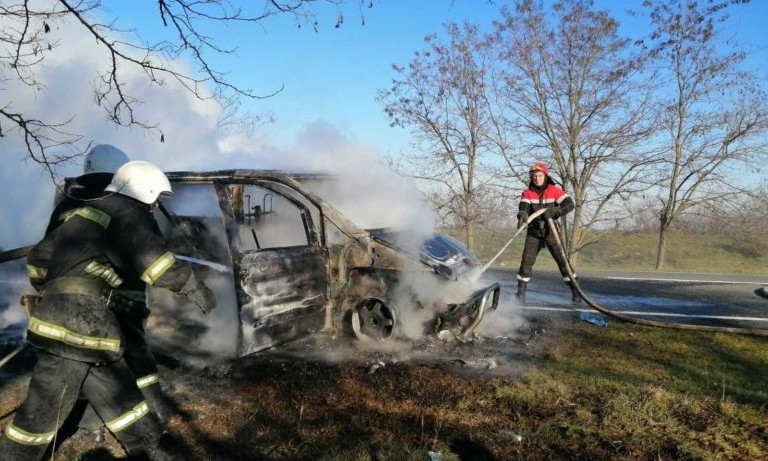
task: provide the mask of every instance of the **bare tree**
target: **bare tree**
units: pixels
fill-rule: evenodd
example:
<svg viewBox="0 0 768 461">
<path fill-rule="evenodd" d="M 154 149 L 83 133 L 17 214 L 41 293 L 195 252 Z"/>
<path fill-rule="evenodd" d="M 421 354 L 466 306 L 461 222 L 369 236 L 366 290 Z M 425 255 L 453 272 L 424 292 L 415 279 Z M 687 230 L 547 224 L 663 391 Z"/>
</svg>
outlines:
<svg viewBox="0 0 768 461">
<path fill-rule="evenodd" d="M 468 248 L 474 248 L 476 227 L 484 212 L 485 197 L 491 193 L 483 179 L 482 158 L 490 154 L 487 142 L 488 120 L 484 93 L 487 87 L 487 70 L 493 58 L 486 43 L 480 38 L 477 26 L 447 24 L 448 43 L 442 44 L 434 34 L 425 38 L 428 51 L 416 52 L 414 59 L 405 68 L 394 64 L 393 68 L 397 76 L 390 89 L 380 91 L 378 99 L 385 103 L 385 110 L 393 126 L 410 127 L 418 142 L 415 153 L 403 155 L 403 160 L 409 163 L 414 178 L 428 182 L 433 190 L 430 196 L 436 203 L 438 213 L 444 221 L 452 216 L 463 230 Z"/>
<path fill-rule="evenodd" d="M 656 126 L 649 110 L 649 75 L 645 75 L 642 61 L 632 47 L 632 41 L 618 35 L 618 23 L 604 10 L 595 10 L 591 0 L 560 0 L 547 10 L 541 1 L 517 0 L 513 11 L 503 8 L 501 22 L 497 23 L 495 41 L 499 50 L 501 66 L 496 93 L 500 95 L 496 100 L 501 108 L 494 119 L 496 145 L 507 164 L 504 178 L 527 182 L 527 173 L 532 160 L 543 160 L 550 165 L 576 203 L 576 210 L 568 217 L 572 224 L 566 227 L 566 246 L 575 264 L 578 249 L 585 244 L 586 230 L 605 220 L 613 225 L 624 207 L 620 204 L 649 185 L 648 169 L 657 159 L 657 154 L 643 147 Z"/>
<path fill-rule="evenodd" d="M 663 183 L 659 216 L 660 224 L 656 268 L 664 268 L 666 239 L 672 224 L 688 210 L 736 198 L 747 189 L 746 176 L 750 164 L 765 156 L 765 134 L 768 127 L 768 108 L 765 88 L 755 75 L 743 69 L 744 52 L 728 40 L 723 41 L 723 33 L 717 26 L 728 18 L 727 7 L 747 1 L 742 0 L 697 2 L 691 1 L 646 2 L 655 28 L 651 36 L 651 54 L 666 73 L 665 80 L 673 83 L 661 99 L 665 130 L 669 137 L 666 143 L 666 156 L 662 171 Z"/>
<path fill-rule="evenodd" d="M 315 10 L 316 5 L 328 4 L 339 8 L 334 26 L 338 27 L 345 21 L 340 6 L 349 2 L 356 3 L 362 12 L 362 7 L 372 7 L 372 2 L 360 0 L 264 0 L 257 2 L 240 2 L 233 0 L 157 0 L 157 19 L 170 31 L 171 39 L 152 43 L 145 40 L 137 29 L 122 30 L 112 22 L 104 22 L 110 13 L 101 0 L 71 0 L 45 1 L 14 0 L 1 2 L 0 12 L 0 93 L 10 84 L 20 82 L 39 91 L 46 91 L 39 78 L 40 68 L 61 43 L 52 37 L 52 26 L 71 20 L 93 38 L 109 57 L 109 64 L 99 71 L 93 99 L 116 125 L 133 125 L 161 132 L 154 122 L 137 116 L 135 108 L 139 102 L 127 84 L 125 75 L 128 69 L 139 69 L 149 83 L 160 86 L 174 80 L 197 98 L 205 99 L 225 94 L 230 102 L 238 98 L 262 98 L 270 96 L 281 89 L 273 89 L 263 94 L 232 84 L 225 74 L 211 65 L 213 55 L 233 53 L 234 49 L 220 45 L 219 41 L 205 33 L 208 27 L 218 23 L 248 23 L 259 26 L 267 18 L 277 15 L 292 15 L 298 26 L 307 25 L 317 30 L 319 26 Z M 0 104 L 0 137 L 18 135 L 25 143 L 28 157 L 44 165 L 52 174 L 56 165 L 81 153 L 76 147 L 82 136 L 67 130 L 69 120 L 45 120 L 23 113 L 15 108 L 13 101 L 7 95 Z M 198 69 L 186 73 L 170 61 L 185 57 Z"/>
</svg>

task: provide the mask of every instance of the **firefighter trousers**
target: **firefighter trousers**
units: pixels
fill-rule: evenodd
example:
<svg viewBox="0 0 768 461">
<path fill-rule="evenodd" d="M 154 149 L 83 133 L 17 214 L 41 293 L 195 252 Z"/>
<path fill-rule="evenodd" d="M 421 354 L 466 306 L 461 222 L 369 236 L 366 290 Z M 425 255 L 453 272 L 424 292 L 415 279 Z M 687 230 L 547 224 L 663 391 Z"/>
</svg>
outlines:
<svg viewBox="0 0 768 461">
<path fill-rule="evenodd" d="M 517 278 L 519 280 L 527 283 L 531 278 L 535 262 L 540 251 L 545 247 L 547 248 L 555 261 L 562 276 L 564 281 L 568 284 L 569 280 L 567 266 L 567 261 L 558 246 L 554 236 L 548 231 L 545 236 L 541 237 L 529 234 L 526 235 L 521 262 Z"/>
<path fill-rule="evenodd" d="M 126 348 L 123 358 L 136 377 L 140 388 L 157 383 L 157 378 L 158 370 L 155 359 L 146 340 L 144 326 L 144 317 L 137 315 L 117 315 L 117 319 L 124 339 Z"/>
<path fill-rule="evenodd" d="M 68 359 L 39 350 L 39 357 L 31 376 L 27 396 L 6 428 L 0 442 L 0 461 L 25 461 L 41 459 L 49 445 L 54 441 L 57 430 L 72 409 L 80 392 L 87 398 L 107 427 L 121 443 L 130 455 L 141 454 L 155 445 L 162 434 L 162 427 L 156 416 L 150 412 L 136 384 L 135 377 L 123 360 L 102 365 Z"/>
<path fill-rule="evenodd" d="M 161 421 L 165 421 L 172 411 L 168 407 L 167 399 L 161 390 L 157 365 L 154 357 L 146 340 L 144 326 L 144 316 L 127 313 L 117 313 L 116 317 L 120 326 L 125 346 L 124 360 L 135 376 L 136 382 L 149 406 L 151 411 L 155 412 Z M 78 427 L 91 431 L 98 431 L 104 424 L 92 406 L 83 401 L 85 397 L 81 395 L 81 401 L 76 405 L 75 423 Z M 65 432 L 75 432 L 77 427 L 67 427 Z M 70 420 L 67 425 L 74 424 Z"/>
</svg>

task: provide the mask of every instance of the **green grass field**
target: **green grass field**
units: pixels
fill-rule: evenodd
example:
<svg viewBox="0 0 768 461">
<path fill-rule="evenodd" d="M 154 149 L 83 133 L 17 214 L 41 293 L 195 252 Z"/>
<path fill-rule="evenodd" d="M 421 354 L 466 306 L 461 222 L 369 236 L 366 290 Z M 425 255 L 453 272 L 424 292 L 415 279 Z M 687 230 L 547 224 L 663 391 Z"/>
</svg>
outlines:
<svg viewBox="0 0 768 461">
<path fill-rule="evenodd" d="M 664 271 L 686 271 L 702 273 L 768 274 L 768 250 L 762 242 L 755 242 L 748 240 L 738 240 L 722 236 L 706 236 L 676 233 L 669 236 L 666 261 Z M 651 270 L 655 268 L 657 237 L 656 233 L 604 232 L 590 236 L 594 242 L 586 246 L 580 251 L 575 266 L 584 269 L 606 269 Z M 478 234 L 475 252 L 485 265 L 507 242 L 514 233 L 510 230 L 481 230 Z M 524 237 L 521 233 L 495 262 L 493 266 L 508 267 L 515 267 L 519 265 Z M 543 250 L 536 266 L 551 268 L 555 267 L 551 257 Z M 455 232 L 448 230 L 449 234 L 462 240 Z"/>
<path fill-rule="evenodd" d="M 766 416 L 768 397 L 765 374 L 768 369 L 768 341 L 764 338 L 647 328 L 613 322 L 610 328 L 602 329 L 576 323 L 549 349 L 546 363 L 515 383 L 496 383 L 496 396 L 504 406 L 516 408 L 518 430 L 528 442 L 525 459 L 548 459 L 747 460 L 768 459 L 768 422 Z"/>
</svg>

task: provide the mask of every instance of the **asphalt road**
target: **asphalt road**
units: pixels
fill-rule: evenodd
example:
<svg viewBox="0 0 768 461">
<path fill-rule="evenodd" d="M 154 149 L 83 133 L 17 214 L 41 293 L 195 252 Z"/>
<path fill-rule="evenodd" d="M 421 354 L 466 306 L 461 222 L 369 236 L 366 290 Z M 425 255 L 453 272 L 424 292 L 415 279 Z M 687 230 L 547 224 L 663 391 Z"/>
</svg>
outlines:
<svg viewBox="0 0 768 461">
<path fill-rule="evenodd" d="M 581 287 L 593 301 L 606 308 L 629 316 L 668 322 L 768 329 L 768 299 L 761 295 L 762 289 L 768 282 L 768 275 L 761 276 L 724 274 L 704 274 L 660 272 L 598 271 L 577 271 Z M 542 315 L 572 312 L 574 308 L 590 312 L 597 312 L 584 302 L 573 305 L 570 300 L 570 291 L 556 270 L 537 269 L 528 287 L 525 306 L 519 306 L 514 300 L 517 283 L 515 270 L 491 269 L 484 275 L 490 280 L 499 281 L 502 287 L 502 300 L 526 313 Z"/>
<path fill-rule="evenodd" d="M 723 274 L 698 274 L 655 272 L 602 271 L 578 271 L 581 287 L 593 301 L 606 308 L 631 317 L 645 318 L 658 321 L 731 327 L 768 329 L 768 298 L 759 293 L 768 282 L 768 276 L 758 276 Z M 585 303 L 572 304 L 569 290 L 556 270 L 536 269 L 528 288 L 526 303 L 521 306 L 515 299 L 516 284 L 516 270 L 489 269 L 484 276 L 490 281 L 498 281 L 502 286 L 500 314 L 517 317 L 573 316 L 574 310 L 598 313 Z M 0 271 L 0 346 L 15 347 L 22 339 L 24 324 L 24 314 L 18 303 L 19 295 L 27 289 L 25 280 L 11 276 L 10 272 L 23 273 L 19 267 L 12 271 Z"/>
<path fill-rule="evenodd" d="M 757 294 L 768 281 L 768 276 L 755 276 L 612 271 L 579 271 L 582 289 L 595 301 L 606 308 L 630 316 L 668 322 L 747 328 L 768 329 L 768 298 Z M 453 367 L 460 373 L 513 376 L 520 375 L 542 355 L 540 347 L 549 336 L 550 325 L 578 321 L 578 311 L 598 313 L 585 303 L 572 304 L 569 290 L 555 270 L 536 269 L 528 288 L 526 304 L 521 306 L 515 299 L 516 270 L 491 269 L 484 275 L 490 281 L 498 281 L 502 288 L 500 307 L 480 328 L 490 340 L 450 345 L 450 353 L 438 343 L 427 341 L 416 348 L 408 346 L 406 358 L 427 363 L 439 362 L 442 367 Z M 4 356 L 21 343 L 25 316 L 17 304 L 19 295 L 27 289 L 20 279 L 0 271 L 0 357 Z M 307 356 L 308 349 L 322 356 L 343 357 L 338 344 L 322 346 L 317 337 L 310 337 L 262 354 L 268 358 L 280 353 Z M 27 350 L 0 371 L 0 385 L 9 377 L 23 375 L 26 354 L 33 354 Z M 357 357 L 361 352 L 350 346 L 349 357 Z M 609 325 L 617 320 L 607 318 Z"/>
</svg>

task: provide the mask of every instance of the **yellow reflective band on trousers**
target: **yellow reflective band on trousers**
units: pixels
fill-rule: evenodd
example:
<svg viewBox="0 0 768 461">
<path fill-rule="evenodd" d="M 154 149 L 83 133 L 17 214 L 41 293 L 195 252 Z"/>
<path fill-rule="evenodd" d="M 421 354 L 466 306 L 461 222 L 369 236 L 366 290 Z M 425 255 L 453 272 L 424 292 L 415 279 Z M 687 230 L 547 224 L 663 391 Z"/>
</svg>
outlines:
<svg viewBox="0 0 768 461">
<path fill-rule="evenodd" d="M 141 280 L 150 285 L 153 285 L 175 262 L 175 256 L 169 251 L 156 259 L 144 272 L 141 276 Z"/>
<path fill-rule="evenodd" d="M 27 263 L 26 267 L 28 276 L 31 279 L 44 279 L 47 275 L 47 268 L 36 266 Z"/>
<path fill-rule="evenodd" d="M 5 434 L 9 440 L 13 441 L 20 444 L 37 446 L 38 445 L 47 445 L 52 441 L 56 433 L 56 431 L 45 433 L 32 433 L 24 430 L 14 425 L 12 420 L 7 426 L 5 430 Z"/>
<path fill-rule="evenodd" d="M 122 285 L 123 281 L 110 265 L 106 265 L 98 263 L 95 261 L 91 261 L 84 270 L 87 274 L 98 276 L 107 282 L 110 286 L 115 287 Z"/>
<path fill-rule="evenodd" d="M 79 216 L 90 221 L 94 222 L 104 228 L 108 228 L 111 219 L 110 215 L 102 211 L 92 207 L 88 206 L 74 210 L 66 216 L 66 220 L 68 220 L 75 216 Z"/>
<path fill-rule="evenodd" d="M 112 431 L 113 433 L 121 431 L 145 416 L 149 411 L 148 404 L 144 401 L 132 409 L 115 419 L 105 423 L 106 427 Z"/>
<path fill-rule="evenodd" d="M 114 352 L 119 352 L 121 339 L 102 338 L 83 335 L 73 332 L 63 327 L 48 323 L 34 317 L 30 317 L 28 326 L 28 330 L 44 337 L 62 342 L 71 346 L 87 349 L 102 350 Z"/>
<path fill-rule="evenodd" d="M 151 385 L 155 384 L 159 382 L 159 375 L 155 373 L 156 374 L 151 374 L 137 379 L 136 383 L 139 388 L 145 388 Z"/>
</svg>

